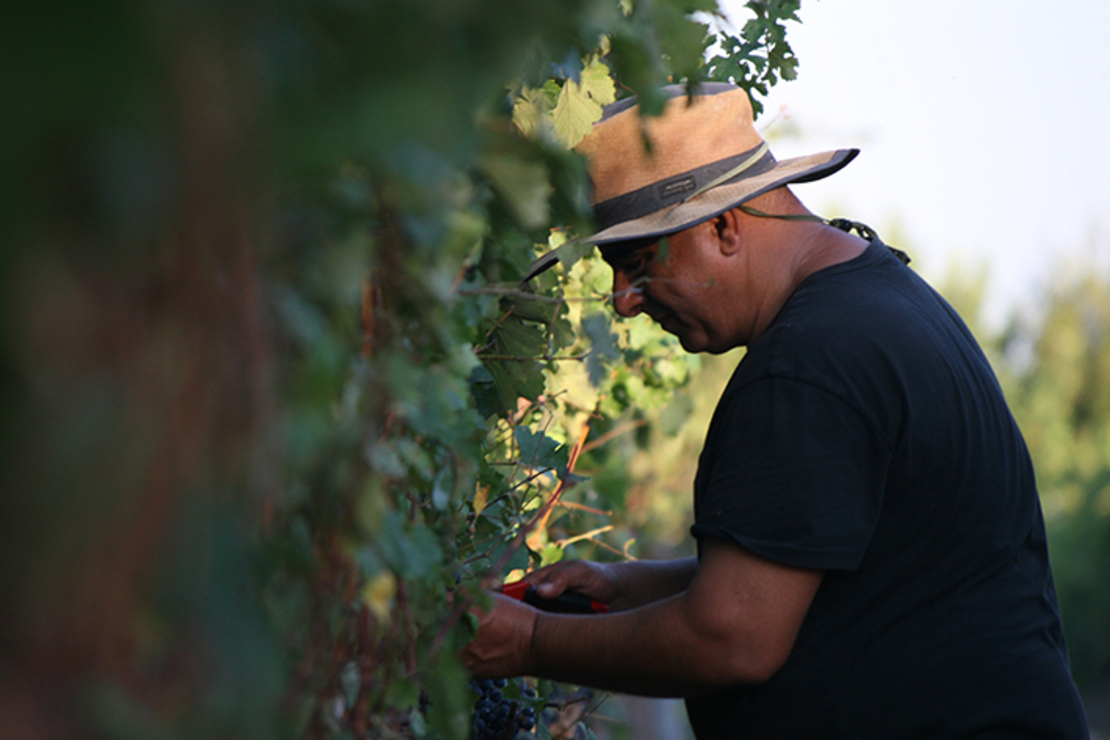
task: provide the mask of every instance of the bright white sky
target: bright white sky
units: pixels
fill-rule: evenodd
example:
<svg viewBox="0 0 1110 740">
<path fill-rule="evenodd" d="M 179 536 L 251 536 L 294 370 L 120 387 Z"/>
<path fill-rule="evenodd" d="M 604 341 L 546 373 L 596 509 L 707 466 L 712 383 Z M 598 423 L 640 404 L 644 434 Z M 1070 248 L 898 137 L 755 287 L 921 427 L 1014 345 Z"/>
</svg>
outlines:
<svg viewBox="0 0 1110 740">
<path fill-rule="evenodd" d="M 802 136 L 774 141 L 773 150 L 779 159 L 827 149 L 858 146 L 863 152 L 844 170 L 826 181 L 796 186 L 795 191 L 815 212 L 862 221 L 911 253 L 920 272 L 934 282 L 952 266 L 989 269 L 987 320 L 994 325 L 1014 306 L 1028 311 L 1064 261 L 1090 257 L 1105 270 L 1110 259 L 1110 2 L 1102 0 L 803 0 L 799 24 L 788 23 L 788 38 L 800 62 L 798 80 L 774 87 L 758 126 L 767 125 L 781 107 Z M 721 7 L 739 19 L 748 17 L 741 0 L 721 0 Z"/>
</svg>

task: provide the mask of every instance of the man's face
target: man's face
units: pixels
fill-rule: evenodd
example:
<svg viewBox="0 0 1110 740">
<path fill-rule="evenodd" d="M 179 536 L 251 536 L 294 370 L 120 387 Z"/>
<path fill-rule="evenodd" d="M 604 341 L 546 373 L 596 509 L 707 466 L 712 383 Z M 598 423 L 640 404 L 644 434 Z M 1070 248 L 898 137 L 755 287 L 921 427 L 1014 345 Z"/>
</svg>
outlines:
<svg viewBox="0 0 1110 740">
<path fill-rule="evenodd" d="M 644 312 L 669 332 L 677 336 L 685 349 L 691 352 L 723 352 L 736 345 L 727 334 L 728 325 L 723 307 L 719 278 L 724 265 L 716 243 L 714 222 L 710 221 L 649 243 L 620 243 L 601 247 L 602 256 L 614 271 L 613 302 L 616 312 L 628 318 Z"/>
</svg>

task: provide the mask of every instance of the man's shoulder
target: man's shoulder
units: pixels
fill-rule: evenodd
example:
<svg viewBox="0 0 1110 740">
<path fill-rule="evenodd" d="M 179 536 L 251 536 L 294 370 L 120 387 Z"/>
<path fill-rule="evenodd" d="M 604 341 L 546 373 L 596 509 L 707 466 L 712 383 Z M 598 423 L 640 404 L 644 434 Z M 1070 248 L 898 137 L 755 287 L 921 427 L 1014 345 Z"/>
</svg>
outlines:
<svg viewBox="0 0 1110 740">
<path fill-rule="evenodd" d="M 866 347 L 877 341 L 883 346 L 903 344 L 897 339 L 917 338 L 923 333 L 954 330 L 958 334 L 963 335 L 962 322 L 944 299 L 915 272 L 894 255 L 886 246 L 876 240 L 860 258 L 835 265 L 815 273 L 800 284 L 764 335 L 775 356 L 794 351 L 812 355 L 823 348 Z"/>
<path fill-rule="evenodd" d="M 725 395 L 765 377 L 785 378 L 810 384 L 839 395 L 859 396 L 861 382 L 872 387 L 885 393 L 896 392 L 898 383 L 944 367 L 956 357 L 968 359 L 978 356 L 974 339 L 946 301 L 893 255 L 871 255 L 874 259 L 835 266 L 815 274 L 801 284 L 765 332 L 749 349 L 730 383 Z"/>
</svg>

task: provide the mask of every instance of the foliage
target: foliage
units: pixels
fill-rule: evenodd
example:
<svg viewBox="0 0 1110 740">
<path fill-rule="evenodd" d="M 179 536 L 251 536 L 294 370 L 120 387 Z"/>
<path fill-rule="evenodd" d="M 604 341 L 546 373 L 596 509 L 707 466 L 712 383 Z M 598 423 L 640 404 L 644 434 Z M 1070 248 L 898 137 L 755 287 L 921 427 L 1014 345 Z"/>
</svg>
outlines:
<svg viewBox="0 0 1110 740">
<path fill-rule="evenodd" d="M 0 257 L 4 294 L 0 361 L 4 466 L 10 491 L 0 512 L 4 564 L 0 711 L 25 737 L 465 737 L 473 698 L 454 651 L 470 635 L 466 614 L 488 579 L 569 555 L 632 556 L 630 537 L 611 513 L 626 503 L 621 457 L 645 439 L 658 410 L 697 365 L 670 338 L 640 322 L 615 322 L 606 310 L 607 274 L 597 260 L 572 258 L 530 287 L 517 282 L 535 255 L 590 227 L 583 162 L 568 150 L 610 99 L 637 92 L 649 112 L 660 110 L 659 83 L 705 78 L 706 23 L 713 0 L 417 1 L 402 3 L 288 0 L 278 3 L 46 0 L 9 9 L 0 33 L 6 52 L 3 96 L 13 114 L 0 123 L 0 207 L 8 232 Z M 755 94 L 792 75 L 794 62 L 777 32 L 797 5 L 752 2 L 763 31 L 730 52 Z"/>
<path fill-rule="evenodd" d="M 708 60 L 708 78 L 721 81 L 730 81 L 766 96 L 770 88 L 781 79 L 788 81 L 796 78 L 798 61 L 786 39 L 786 28 L 782 23 L 787 20 L 798 21 L 797 13 L 800 8 L 800 0 L 749 0 L 745 5 L 754 15 L 743 27 L 738 35 L 722 33 L 718 40 L 720 52 Z M 762 104 L 753 96 L 753 109 L 757 115 L 762 111 Z"/>
</svg>

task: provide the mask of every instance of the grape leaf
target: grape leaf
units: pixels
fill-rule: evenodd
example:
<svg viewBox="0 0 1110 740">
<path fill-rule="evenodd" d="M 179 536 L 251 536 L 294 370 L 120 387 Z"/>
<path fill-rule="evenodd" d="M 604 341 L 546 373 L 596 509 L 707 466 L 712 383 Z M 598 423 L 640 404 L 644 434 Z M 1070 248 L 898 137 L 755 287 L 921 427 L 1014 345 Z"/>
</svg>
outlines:
<svg viewBox="0 0 1110 740">
<path fill-rule="evenodd" d="M 565 473 L 569 460 L 569 452 L 566 446 L 549 437 L 541 432 L 534 432 L 526 426 L 518 426 L 514 431 L 514 436 L 520 449 L 520 459 L 522 463 L 530 467 L 539 468 L 551 468 Z"/>
<path fill-rule="evenodd" d="M 567 79 L 561 90 L 557 104 L 552 114 L 555 133 L 558 139 L 568 148 L 572 148 L 591 132 L 594 123 L 601 118 L 604 106 L 615 101 L 615 87 L 608 67 L 600 61 L 594 61 L 582 71 L 579 84 L 572 79 Z"/>
<path fill-rule="evenodd" d="M 605 313 L 596 313 L 585 318 L 582 323 L 583 330 L 592 342 L 591 352 L 586 361 L 590 381 L 595 387 L 599 387 L 605 376 L 606 368 L 620 357 L 616 336 L 611 329 L 611 318 Z"/>
<path fill-rule="evenodd" d="M 602 107 L 587 94 L 572 80 L 566 80 L 553 114 L 555 133 L 560 142 L 568 148 L 572 148 L 591 132 L 593 124 L 602 117 Z"/>
<path fill-rule="evenodd" d="M 524 88 L 518 94 L 514 102 L 512 114 L 513 123 L 527 138 L 537 138 L 540 134 L 541 128 L 545 123 L 545 118 L 550 112 L 551 107 L 547 93 L 541 89 Z"/>
<path fill-rule="evenodd" d="M 616 87 L 609 68 L 602 61 L 594 60 L 583 69 L 580 76 L 582 89 L 596 102 L 603 107 L 615 102 L 616 97 Z"/>
</svg>

